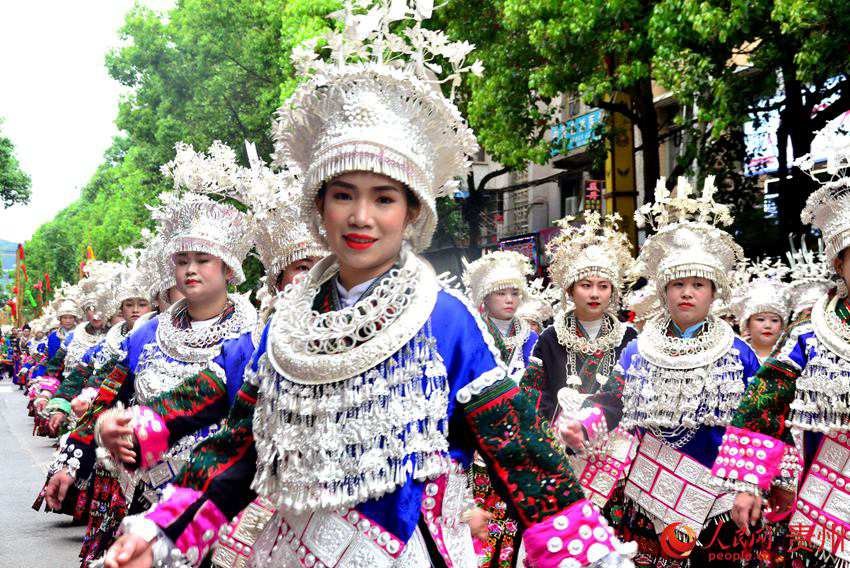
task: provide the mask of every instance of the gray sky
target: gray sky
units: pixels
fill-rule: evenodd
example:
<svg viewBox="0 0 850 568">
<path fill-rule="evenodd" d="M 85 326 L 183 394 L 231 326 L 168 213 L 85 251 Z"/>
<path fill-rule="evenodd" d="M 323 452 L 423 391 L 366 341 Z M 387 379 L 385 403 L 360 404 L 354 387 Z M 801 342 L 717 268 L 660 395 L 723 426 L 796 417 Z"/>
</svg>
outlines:
<svg viewBox="0 0 850 568">
<path fill-rule="evenodd" d="M 0 239 L 18 241 L 27 240 L 39 225 L 49 220 L 59 211 L 77 198 L 81 187 L 90 179 L 117 130 L 113 123 L 121 92 L 120 86 L 108 77 L 104 62 L 105 53 L 119 45 L 118 32 L 125 14 L 134 5 L 132 0 L 0 0 L 0 117 L 3 121 L 0 130 L 13 141 L 22 168 L 32 177 L 32 196 L 30 204 L 0 211 Z M 162 11 L 173 5 L 173 0 L 145 0 L 141 3 Z"/>
</svg>

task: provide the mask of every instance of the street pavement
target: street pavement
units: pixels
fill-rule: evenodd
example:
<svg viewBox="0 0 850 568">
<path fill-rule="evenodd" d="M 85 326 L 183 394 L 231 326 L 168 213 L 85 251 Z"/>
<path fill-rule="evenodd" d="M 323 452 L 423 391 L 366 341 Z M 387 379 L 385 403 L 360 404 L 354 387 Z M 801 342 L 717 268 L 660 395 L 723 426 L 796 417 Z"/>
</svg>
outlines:
<svg viewBox="0 0 850 568">
<path fill-rule="evenodd" d="M 26 414 L 26 400 L 19 389 L 6 379 L 0 382 L 0 485 L 0 554 L 0 568 L 73 568 L 79 566 L 78 558 L 84 527 L 72 525 L 70 517 L 34 511 L 31 506 L 43 484 L 48 466 L 53 454 L 52 439 L 32 437 L 32 419 Z"/>
</svg>

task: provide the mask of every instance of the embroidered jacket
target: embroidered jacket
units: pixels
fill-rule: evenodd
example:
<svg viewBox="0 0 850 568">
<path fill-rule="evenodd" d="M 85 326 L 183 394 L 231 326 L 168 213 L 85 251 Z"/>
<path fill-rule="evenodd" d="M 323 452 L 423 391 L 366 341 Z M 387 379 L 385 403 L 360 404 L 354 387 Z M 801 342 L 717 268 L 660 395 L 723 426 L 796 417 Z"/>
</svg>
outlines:
<svg viewBox="0 0 850 568">
<path fill-rule="evenodd" d="M 522 382 L 523 387 L 539 393 L 537 407 L 540 414 L 548 420 L 553 419 L 558 408 L 558 391 L 567 386 L 569 361 L 570 355 L 559 341 L 553 325 L 543 331 L 537 343 Z M 577 390 L 580 394 L 589 395 L 597 391 L 601 386 L 597 379 L 597 374 L 601 373 L 607 375 L 613 371 L 613 365 L 619 361 L 622 351 L 638 335 L 633 328 L 625 326 L 622 339 L 611 352 L 599 351 L 587 355 L 578 350 L 573 353 L 575 369 L 581 382 Z M 613 359 L 607 371 L 600 367 L 606 356 Z M 580 337 L 586 337 L 586 332 L 578 325 L 576 331 Z"/>
<path fill-rule="evenodd" d="M 535 410 L 532 398 L 518 388 L 496 361 L 496 348 L 485 340 L 486 328 L 470 307 L 455 293 L 441 289 L 426 324 L 408 345 L 389 359 L 391 368 L 401 363 L 401 355 L 431 344 L 435 349 L 430 363 L 424 364 L 418 379 L 428 393 L 422 406 L 435 416 L 445 415 L 444 432 L 447 448 L 441 452 L 429 445 L 417 461 L 435 451 L 468 469 L 474 449 L 488 462 L 493 483 L 527 531 L 525 535 L 530 558 L 545 559 L 553 565 L 570 555 L 586 565 L 586 545 L 579 540 L 570 549 L 545 545 L 560 531 L 577 530 L 567 519 L 571 514 L 586 515 L 605 535 L 610 533 L 584 498 L 582 492 Z M 192 563 L 198 564 L 212 549 L 212 536 L 256 497 L 251 485 L 274 489 L 274 476 L 292 477 L 282 456 L 258 464 L 253 426 L 259 423 L 271 428 L 256 412 L 268 416 L 277 401 L 265 401 L 259 391 L 284 395 L 293 385 L 269 365 L 269 323 L 253 358 L 248 377 L 237 395 L 225 427 L 200 445 L 186 470 L 165 493 L 169 496 L 145 514 Z M 421 566 L 398 557 L 416 547 L 414 541 L 421 518 L 428 519 L 423 532 L 439 531 L 437 517 L 449 510 L 440 511 L 444 485 L 415 479 L 411 472 L 425 464 L 410 462 L 396 474 L 398 483 L 384 489 L 383 495 L 364 500 L 355 498 L 353 507 L 298 511 L 285 507 L 279 512 L 280 535 L 295 530 L 289 540 L 310 553 L 301 560 L 306 567 L 320 559 L 327 566 L 347 566 L 348 554 L 355 549 L 367 559 L 368 539 L 400 566 Z M 324 283 L 314 305 L 321 311 L 329 311 L 330 284 Z M 452 566 L 448 543 L 432 533 L 436 546 L 448 565 Z M 309 404 L 312 409 L 341 401 L 320 398 Z M 379 380 L 382 371 L 364 373 L 364 381 Z M 301 438 L 300 444 L 308 447 L 291 449 L 310 456 L 310 444 Z M 599 558 L 613 549 L 591 550 L 591 558 Z M 268 431 L 262 432 L 262 444 L 274 443 Z M 336 391 L 329 385 L 321 385 L 330 398 Z M 306 391 L 298 387 L 292 394 L 302 397 Z M 329 473 L 318 478 L 325 481 L 335 478 Z M 397 410 L 405 408 L 403 393 Z M 319 431 L 307 435 L 326 439 Z M 460 526 L 469 542 L 468 528 Z M 385 442 L 394 447 L 403 440 Z M 409 388 L 418 390 L 415 379 Z M 378 458 L 376 468 L 386 463 Z M 267 542 L 270 550 L 277 540 Z"/>
<path fill-rule="evenodd" d="M 217 354 L 209 360 L 190 362 L 179 360 L 163 352 L 157 340 L 157 331 L 161 318 L 171 315 L 167 312 L 151 319 L 127 337 L 121 344 L 121 353 L 102 364 L 102 370 L 92 381 L 100 383 L 98 392 L 89 409 L 73 430 L 52 469 L 66 467 L 79 485 L 84 486 L 91 475 L 96 459 L 94 433 L 95 423 L 102 413 L 119 402 L 126 406 L 141 404 L 148 408 L 150 421 L 157 421 L 166 440 L 154 456 L 152 451 L 149 459 L 145 459 L 146 445 L 141 443 L 141 466 L 152 465 L 172 445 L 183 437 L 222 421 L 242 384 L 244 370 L 254 350 L 250 325 L 237 337 L 224 339 L 216 349 Z M 144 424 L 137 424 L 136 433 Z"/>
</svg>

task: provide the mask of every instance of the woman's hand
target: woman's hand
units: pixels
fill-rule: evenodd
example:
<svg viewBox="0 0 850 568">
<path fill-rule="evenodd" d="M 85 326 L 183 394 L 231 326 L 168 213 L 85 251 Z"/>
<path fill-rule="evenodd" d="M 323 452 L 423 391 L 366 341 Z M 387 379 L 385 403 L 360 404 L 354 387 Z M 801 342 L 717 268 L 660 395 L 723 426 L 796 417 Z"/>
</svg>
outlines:
<svg viewBox="0 0 850 568">
<path fill-rule="evenodd" d="M 492 518 L 492 514 L 484 510 L 477 507 L 474 507 L 466 513 L 466 517 L 465 519 L 470 528 L 473 537 L 485 542 L 489 539 L 489 522 Z"/>
<path fill-rule="evenodd" d="M 582 424 L 577 420 L 559 417 L 557 424 L 557 434 L 561 441 L 568 447 L 574 450 L 578 450 L 582 448 L 585 438 Z"/>
<path fill-rule="evenodd" d="M 114 544 L 108 550 L 104 558 L 105 562 L 104 564 L 105 568 L 151 568 L 153 564 L 153 559 L 152 544 L 139 536 L 130 534 L 125 534 L 118 538 Z"/>
<path fill-rule="evenodd" d="M 59 470 L 50 478 L 45 491 L 45 499 L 47 504 L 50 509 L 57 511 L 62 508 L 62 504 L 67 494 L 68 489 L 73 485 L 74 479 L 65 468 Z"/>
<path fill-rule="evenodd" d="M 123 463 L 127 465 L 136 465 L 136 453 L 134 450 L 134 431 L 130 425 L 131 417 L 126 414 L 124 415 L 105 415 L 101 418 L 98 426 L 100 433 L 100 440 L 104 448 Z"/>
<path fill-rule="evenodd" d="M 736 525 L 748 535 L 750 534 L 750 527 L 755 526 L 761 517 L 762 503 L 762 497 L 749 493 L 738 493 L 735 498 L 731 514 L 731 518 Z"/>
<path fill-rule="evenodd" d="M 65 413 L 57 411 L 51 414 L 48 425 L 48 429 L 50 434 L 55 436 L 58 432 L 64 422 L 66 418 Z"/>
<path fill-rule="evenodd" d="M 83 416 L 90 406 L 90 402 L 88 400 L 80 399 L 79 397 L 75 397 L 71 403 L 71 407 L 72 411 L 78 418 Z"/>
</svg>

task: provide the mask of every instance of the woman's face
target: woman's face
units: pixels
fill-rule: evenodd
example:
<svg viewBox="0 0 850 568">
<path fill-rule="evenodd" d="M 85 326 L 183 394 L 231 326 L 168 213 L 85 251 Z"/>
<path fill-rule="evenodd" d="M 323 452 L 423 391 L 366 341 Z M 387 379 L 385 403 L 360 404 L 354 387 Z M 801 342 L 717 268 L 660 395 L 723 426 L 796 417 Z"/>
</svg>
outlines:
<svg viewBox="0 0 850 568">
<path fill-rule="evenodd" d="M 44 332 L 40 331 L 35 332 L 35 338 L 36 340 L 40 340 L 43 339 L 44 335 Z"/>
<path fill-rule="evenodd" d="M 123 301 L 120 310 L 120 314 L 124 321 L 126 321 L 130 328 L 132 328 L 138 318 L 151 311 L 151 304 L 146 298 L 131 298 Z"/>
<path fill-rule="evenodd" d="M 200 303 L 217 300 L 222 294 L 226 292 L 228 280 L 233 277 L 233 271 L 222 262 L 218 257 L 202 252 L 182 252 L 174 254 L 176 284 L 177 290 L 191 303 Z"/>
<path fill-rule="evenodd" d="M 383 175 L 367 172 L 347 172 L 328 181 L 324 195 L 317 202 L 329 247 L 337 257 L 341 271 L 359 271 L 372 277 L 379 275 L 393 264 L 399 255 L 408 221 L 414 219 L 417 212 L 412 211 L 408 206 L 405 188 L 401 183 Z"/>
<path fill-rule="evenodd" d="M 610 280 L 592 276 L 575 282 L 570 288 L 569 293 L 575 305 L 575 312 L 578 319 L 585 321 L 594 321 L 599 320 L 610 306 L 613 290 Z"/>
<path fill-rule="evenodd" d="M 76 325 L 77 321 L 75 316 L 66 314 L 59 317 L 60 326 L 66 330 L 70 330 Z"/>
<path fill-rule="evenodd" d="M 319 257 L 308 257 L 293 262 L 286 266 L 279 274 L 276 283 L 276 290 L 281 291 L 288 285 L 305 276 L 309 271 L 320 259 Z"/>
<path fill-rule="evenodd" d="M 704 321 L 707 317 L 715 295 L 712 281 L 706 278 L 698 277 L 688 277 L 673 280 L 666 285 L 666 292 L 668 313 L 681 330 Z"/>
<path fill-rule="evenodd" d="M 487 313 L 492 317 L 503 320 L 509 320 L 513 318 L 515 313 L 521 302 L 521 296 L 520 291 L 516 288 L 509 288 L 500 290 L 488 294 L 484 301 L 484 306 Z"/>
<path fill-rule="evenodd" d="M 752 342 L 760 347 L 772 347 L 778 340 L 783 328 L 783 321 L 781 317 L 774 313 L 764 312 L 751 315 L 747 322 L 747 330 Z"/>
<path fill-rule="evenodd" d="M 106 323 L 103 315 L 98 313 L 92 308 L 87 308 L 85 314 L 88 322 L 94 329 L 98 330 L 103 328 Z"/>
</svg>

